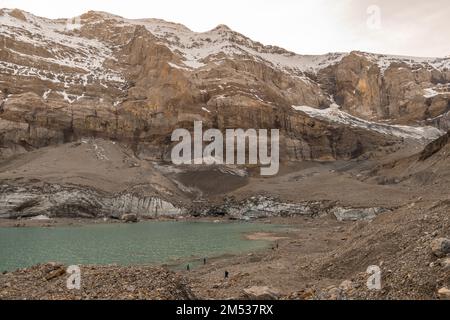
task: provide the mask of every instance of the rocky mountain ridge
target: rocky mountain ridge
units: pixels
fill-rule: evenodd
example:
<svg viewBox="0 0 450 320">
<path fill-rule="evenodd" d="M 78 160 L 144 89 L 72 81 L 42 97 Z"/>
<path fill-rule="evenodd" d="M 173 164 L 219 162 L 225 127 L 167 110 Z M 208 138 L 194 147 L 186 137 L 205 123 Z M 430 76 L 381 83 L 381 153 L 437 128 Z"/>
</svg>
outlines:
<svg viewBox="0 0 450 320">
<path fill-rule="evenodd" d="M 394 57 L 355 52 L 310 56 L 298 55 L 277 47 L 262 45 L 222 25 L 206 33 L 195 33 L 181 25 L 154 19 L 132 20 L 100 12 L 89 12 L 73 19 L 49 20 L 19 10 L 3 9 L 0 13 L 0 84 L 2 88 L 0 121 L 2 153 L 6 155 L 57 143 L 73 141 L 85 136 L 103 137 L 125 141 L 133 145 L 136 153 L 164 159 L 166 140 L 175 127 L 191 127 L 194 120 L 203 120 L 206 126 L 219 128 L 242 127 L 280 128 L 283 132 L 282 142 L 289 160 L 350 158 L 361 153 L 340 136 L 345 135 L 354 145 L 363 145 L 363 152 L 373 148 L 373 139 L 391 145 L 391 138 L 367 130 L 362 134 L 347 127 L 332 127 L 291 108 L 296 105 L 324 109 L 337 103 L 343 111 L 366 120 L 412 125 L 432 125 L 444 129 L 448 128 L 450 58 L 437 59 Z"/>
</svg>

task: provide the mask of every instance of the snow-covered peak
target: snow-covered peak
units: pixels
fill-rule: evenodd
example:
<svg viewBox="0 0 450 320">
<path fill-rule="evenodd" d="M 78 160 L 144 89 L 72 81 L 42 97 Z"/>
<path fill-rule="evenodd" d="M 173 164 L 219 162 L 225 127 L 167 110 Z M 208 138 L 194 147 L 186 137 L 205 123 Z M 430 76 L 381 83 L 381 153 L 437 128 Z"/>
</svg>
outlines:
<svg viewBox="0 0 450 320">
<path fill-rule="evenodd" d="M 82 20 L 76 19 L 62 19 L 54 20 L 37 17 L 29 13 L 15 9 L 3 9 L 0 15 L 0 35 L 6 38 L 10 38 L 12 42 L 21 43 L 33 46 L 33 51 L 10 47 L 4 47 L 24 62 L 20 65 L 13 61 L 0 61 L 0 71 L 6 74 L 37 77 L 54 82 L 66 82 L 67 70 L 71 69 L 71 82 L 84 83 L 95 81 L 125 82 L 121 74 L 104 67 L 105 60 L 114 59 L 111 49 L 104 43 L 98 40 L 85 38 L 72 33 L 74 26 L 78 28 L 82 26 Z M 57 74 L 54 70 L 60 70 Z"/>
<path fill-rule="evenodd" d="M 339 63 L 349 53 L 332 53 L 321 55 L 300 55 L 275 46 L 264 45 L 232 30 L 227 25 L 219 25 L 214 29 L 204 32 L 195 32 L 183 25 L 159 19 L 128 19 L 104 12 L 90 11 L 78 17 L 67 19 L 52 20 L 38 17 L 21 10 L 3 9 L 0 16 L 0 30 L 3 35 L 8 36 L 16 40 L 39 46 L 52 43 L 77 50 L 81 54 L 75 67 L 91 72 L 100 68 L 105 60 L 112 57 L 111 49 L 105 44 L 94 39 L 81 38 L 70 32 L 86 25 L 112 20 L 118 25 L 143 26 L 157 38 L 164 45 L 181 58 L 181 63 L 177 62 L 180 67 L 189 70 L 205 67 L 210 64 L 219 64 L 226 60 L 240 59 L 253 60 L 294 76 L 304 78 L 306 74 L 314 74 L 325 68 Z M 379 65 L 383 73 L 393 63 L 404 63 L 413 68 L 417 66 L 442 70 L 450 67 L 450 58 L 418 58 L 354 52 Z"/>
<path fill-rule="evenodd" d="M 299 55 L 275 46 L 267 46 L 252 40 L 222 24 L 206 32 L 195 32 L 181 24 L 169 22 L 161 19 L 128 19 L 101 11 L 90 11 L 80 16 L 67 19 L 60 19 L 54 20 L 38 17 L 24 11 L 14 10 L 26 16 L 25 21 L 13 16 L 13 9 L 3 9 L 0 19 L 2 30 L 13 37 L 14 33 L 7 29 L 21 29 L 31 32 L 31 36 L 25 41 L 30 42 L 34 41 L 37 46 L 40 41 L 40 37 L 48 38 L 61 44 L 69 45 L 84 42 L 88 44 L 94 40 L 78 39 L 75 34 L 65 38 L 65 33 L 74 29 L 72 24 L 76 24 L 76 28 L 80 28 L 84 25 L 113 20 L 119 25 L 139 25 L 143 26 L 174 52 L 181 53 L 185 66 L 192 69 L 200 68 L 211 62 L 238 57 L 242 57 L 269 64 L 272 67 L 297 75 L 301 75 L 305 72 L 314 72 L 340 61 L 347 54 L 305 55 Z M 21 40 L 25 40 L 22 36 Z"/>
<path fill-rule="evenodd" d="M 404 64 L 411 68 L 433 68 L 437 70 L 442 71 L 446 69 L 450 69 L 450 57 L 439 58 L 433 57 L 415 57 L 409 56 L 389 55 L 377 54 L 362 52 L 351 52 L 354 54 L 363 56 L 369 60 L 377 64 L 380 68 L 383 74 L 393 63 L 400 64 Z"/>
<path fill-rule="evenodd" d="M 227 25 L 220 25 L 210 31 L 202 32 L 194 32 L 182 25 L 171 23 L 165 21 L 152 19 L 138 20 L 123 19 L 123 23 L 136 24 L 142 24 L 163 43 L 167 45 L 173 52 L 181 52 L 186 66 L 193 68 L 199 68 L 205 66 L 209 62 L 218 62 L 224 59 L 232 59 L 235 57 L 242 57 L 269 64 L 270 66 L 280 70 L 302 76 L 304 72 L 309 72 L 314 73 L 333 64 L 337 63 L 348 54 L 340 53 L 334 53 L 322 55 L 299 55 L 275 46 L 267 46 L 257 42 L 253 41 L 239 33 L 232 30 Z"/>
</svg>

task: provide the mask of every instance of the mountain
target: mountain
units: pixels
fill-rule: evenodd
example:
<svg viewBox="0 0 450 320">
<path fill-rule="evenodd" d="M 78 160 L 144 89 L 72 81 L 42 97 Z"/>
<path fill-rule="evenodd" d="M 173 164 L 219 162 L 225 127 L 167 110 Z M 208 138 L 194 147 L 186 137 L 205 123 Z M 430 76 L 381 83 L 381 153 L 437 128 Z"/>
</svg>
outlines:
<svg viewBox="0 0 450 320">
<path fill-rule="evenodd" d="M 1 9 L 0 14 L 0 162 L 4 214 L 22 212 L 26 215 L 47 212 L 80 213 L 91 215 L 105 215 L 119 204 L 112 199 L 120 195 L 131 206 L 120 210 L 142 212 L 163 208 L 176 215 L 184 200 L 211 195 L 223 195 L 248 184 L 252 174 L 250 167 L 242 176 L 237 168 L 180 169 L 167 166 L 171 148 L 170 135 L 175 128 L 192 128 L 194 120 L 202 120 L 207 128 L 281 128 L 280 149 L 283 166 L 291 170 L 290 164 L 300 161 L 376 160 L 381 157 L 416 149 L 442 135 L 450 126 L 450 58 L 418 58 L 381 55 L 361 52 L 337 53 L 316 56 L 295 54 L 284 49 L 255 42 L 222 24 L 205 33 L 196 33 L 182 25 L 155 19 L 132 20 L 102 12 L 89 12 L 76 18 L 51 20 L 15 9 Z M 211 182 L 218 178 L 228 181 L 218 189 L 212 189 Z M 119 177 L 115 186 L 111 173 Z"/>
<path fill-rule="evenodd" d="M 37 17 L 22 11 L 5 9 L 0 11 L 1 39 L 1 54 L 0 59 L 2 95 L 1 118 L 7 133 L 3 135 L 3 145 L 19 144 L 24 148 L 39 147 L 53 143 L 72 141 L 82 136 L 91 135 L 130 141 L 140 153 L 141 144 L 156 144 L 157 150 L 173 129 L 201 119 L 209 126 L 221 128 L 234 127 L 278 127 L 286 131 L 284 147 L 288 150 L 289 158 L 347 158 L 355 153 L 338 139 L 344 133 L 350 140 L 359 140 L 353 130 L 331 128 L 293 110 L 292 106 L 305 106 L 324 109 L 336 102 L 344 111 L 367 120 L 414 125 L 432 124 L 442 128 L 448 128 L 450 59 L 432 59 L 384 56 L 357 52 L 310 56 L 298 55 L 277 47 L 261 45 L 223 25 L 204 33 L 195 33 L 181 25 L 153 19 L 131 20 L 100 12 L 89 12 L 79 17 L 67 20 L 51 20 Z M 296 154 L 293 150 L 305 145 L 312 151 L 307 154 Z M 361 141 L 362 145 L 370 150 L 372 141 Z M 336 145 L 337 151 L 326 148 L 328 144 Z M 322 141 L 317 135 L 329 137 Z"/>
<path fill-rule="evenodd" d="M 196 33 L 182 25 L 155 19 L 132 20 L 102 12 L 89 12 L 76 18 L 51 20 L 18 10 L 4 9 L 0 11 L 0 226 L 55 226 L 87 223 L 124 222 L 158 218 L 180 220 L 201 216 L 215 221 L 260 219 L 264 223 L 290 226 L 273 234 L 262 232 L 246 235 L 260 240 L 276 241 L 276 247 L 219 258 L 208 257 L 207 263 L 183 274 L 189 283 L 159 268 L 83 266 L 83 290 L 65 291 L 58 286 L 66 282 L 64 265 L 52 263 L 0 274 L 0 298 L 42 298 L 44 290 L 50 298 L 125 297 L 227 299 L 274 296 L 289 299 L 425 299 L 448 298 L 450 259 L 442 256 L 449 241 L 450 131 L 450 74 L 450 58 L 401 57 L 360 52 L 301 55 L 256 42 L 222 25 L 204 33 Z M 258 166 L 212 165 L 174 166 L 170 161 L 172 130 L 179 128 L 192 129 L 195 120 L 202 120 L 205 128 L 253 128 L 280 129 L 280 171 L 275 176 L 261 176 Z M 368 265 L 382 269 L 382 290 L 367 289 Z M 229 281 L 222 281 L 224 269 L 230 274 Z"/>
</svg>

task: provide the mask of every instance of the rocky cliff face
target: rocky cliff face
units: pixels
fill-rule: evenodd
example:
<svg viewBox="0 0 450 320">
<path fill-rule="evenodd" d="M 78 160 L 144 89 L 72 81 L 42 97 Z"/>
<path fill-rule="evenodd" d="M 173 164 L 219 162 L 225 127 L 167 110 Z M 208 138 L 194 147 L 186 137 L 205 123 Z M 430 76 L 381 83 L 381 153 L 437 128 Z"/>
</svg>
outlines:
<svg viewBox="0 0 450 320">
<path fill-rule="evenodd" d="M 337 65 L 321 71 L 322 77 L 336 79 L 329 86 L 329 90 L 334 90 L 336 101 L 343 106 L 343 109 L 354 115 L 360 116 L 366 119 L 387 120 L 398 123 L 411 123 L 423 121 L 428 122 L 442 115 L 450 110 L 449 89 L 450 78 L 449 59 L 432 59 L 401 57 L 394 57 L 357 52 L 353 52 L 341 60 Z"/>
<path fill-rule="evenodd" d="M 206 33 L 194 33 L 184 26 L 159 20 L 130 20 L 100 12 L 91 12 L 70 20 L 52 20 L 36 17 L 21 10 L 0 10 L 0 86 L 2 92 L 0 99 L 0 142 L 4 156 L 49 145 L 73 141 L 86 136 L 102 137 L 126 142 L 133 146 L 136 153 L 153 158 L 163 158 L 170 148 L 166 141 L 175 127 L 192 127 L 193 120 L 203 120 L 206 126 L 220 128 L 282 128 L 282 146 L 286 159 L 335 159 L 355 157 L 377 146 L 395 143 L 392 138 L 374 133 L 335 126 L 291 109 L 293 105 L 325 109 L 336 101 L 347 112 L 365 119 L 414 124 L 428 119 L 431 124 L 446 127 L 443 115 L 449 110 L 448 87 L 450 74 L 448 70 L 449 59 L 421 59 L 386 57 L 354 52 L 350 54 L 330 54 L 322 56 L 300 56 L 282 49 L 257 43 L 222 25 Z"/>
</svg>

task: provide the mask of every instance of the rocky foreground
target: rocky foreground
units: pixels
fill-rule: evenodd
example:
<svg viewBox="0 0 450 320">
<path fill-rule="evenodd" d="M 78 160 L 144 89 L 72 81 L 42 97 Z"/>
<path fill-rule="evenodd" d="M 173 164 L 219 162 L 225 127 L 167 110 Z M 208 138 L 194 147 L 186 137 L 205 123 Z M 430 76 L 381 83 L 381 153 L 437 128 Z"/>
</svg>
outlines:
<svg viewBox="0 0 450 320">
<path fill-rule="evenodd" d="M 201 268 L 196 272 L 189 275 L 194 293 L 201 298 L 241 297 L 245 290 L 253 287 L 266 288 L 266 293 L 271 292 L 272 299 L 329 299 L 333 300 L 354 299 L 449 299 L 450 277 L 450 242 L 449 238 L 450 222 L 448 201 L 434 202 L 419 201 L 386 214 L 381 215 L 371 222 L 340 222 L 330 218 L 290 220 L 291 225 L 296 228 L 293 232 L 278 235 L 286 239 L 276 241 L 278 245 L 266 251 L 234 258 Z M 367 272 L 368 266 L 378 266 L 381 272 L 381 290 L 368 290 L 367 283 L 370 276 Z M 225 268 L 232 275 L 229 282 L 222 281 L 222 273 Z"/>
<path fill-rule="evenodd" d="M 137 266 L 120 267 L 116 266 L 81 266 L 81 290 L 67 288 L 67 281 L 70 275 L 66 273 L 67 266 L 56 263 L 48 263 L 4 274 L 0 278 L 0 299 L 64 300 L 102 300 L 109 299 L 132 300 L 136 299 L 157 300 L 182 300 L 195 298 L 186 281 L 183 277 L 159 267 Z"/>
</svg>

